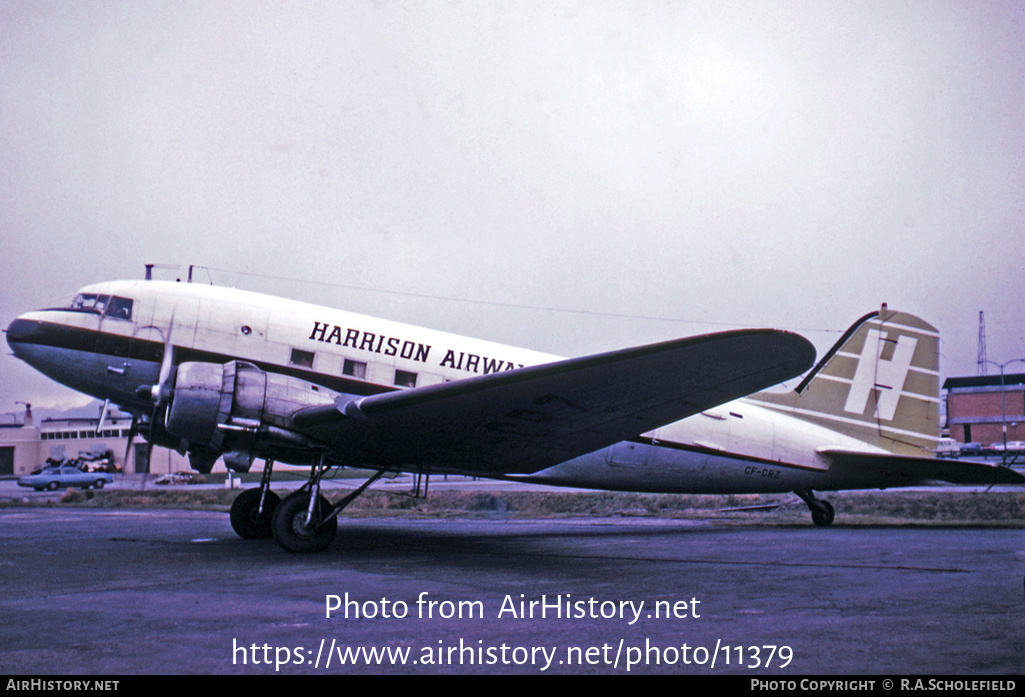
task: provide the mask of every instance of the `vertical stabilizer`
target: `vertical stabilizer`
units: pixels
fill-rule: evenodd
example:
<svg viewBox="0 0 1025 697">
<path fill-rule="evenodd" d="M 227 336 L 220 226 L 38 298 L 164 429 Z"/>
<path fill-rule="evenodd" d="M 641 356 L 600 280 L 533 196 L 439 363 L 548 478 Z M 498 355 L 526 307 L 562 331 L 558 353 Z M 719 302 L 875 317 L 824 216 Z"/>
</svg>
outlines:
<svg viewBox="0 0 1025 697">
<path fill-rule="evenodd" d="M 766 406 L 823 426 L 901 455 L 930 455 L 939 441 L 939 335 L 935 328 L 914 315 L 891 311 L 883 304 L 881 311 L 868 314 L 853 325 L 791 394 L 760 393 L 749 397 Z"/>
</svg>

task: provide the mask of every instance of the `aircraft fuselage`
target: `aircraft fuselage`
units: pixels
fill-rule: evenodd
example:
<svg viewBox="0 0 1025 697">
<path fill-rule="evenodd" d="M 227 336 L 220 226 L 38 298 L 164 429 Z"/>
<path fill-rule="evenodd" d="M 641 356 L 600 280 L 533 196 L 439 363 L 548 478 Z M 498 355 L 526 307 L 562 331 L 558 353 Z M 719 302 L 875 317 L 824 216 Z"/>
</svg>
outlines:
<svg viewBox="0 0 1025 697">
<path fill-rule="evenodd" d="M 148 414 L 153 406 L 138 387 L 157 383 L 168 327 L 176 364 L 192 361 L 220 364 L 239 359 L 267 371 L 294 377 L 339 393 L 365 395 L 447 382 L 556 361 L 556 356 L 348 312 L 244 291 L 203 285 L 146 281 L 116 281 L 84 287 L 72 307 L 29 312 L 16 319 L 7 329 L 7 340 L 15 355 L 60 383 L 138 414 Z M 687 493 L 747 493 L 908 485 L 908 478 L 838 472 L 819 453 L 824 448 L 885 451 L 820 424 L 811 423 L 747 399 L 740 399 L 525 477 L 530 480 L 570 486 L 618 490 Z"/>
</svg>

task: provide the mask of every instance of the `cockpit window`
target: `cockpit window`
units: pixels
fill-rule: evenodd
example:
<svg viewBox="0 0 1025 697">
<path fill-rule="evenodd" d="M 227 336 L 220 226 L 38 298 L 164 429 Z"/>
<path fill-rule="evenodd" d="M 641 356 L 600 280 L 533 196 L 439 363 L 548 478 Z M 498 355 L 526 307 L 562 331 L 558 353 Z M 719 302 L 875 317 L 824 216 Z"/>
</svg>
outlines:
<svg viewBox="0 0 1025 697">
<path fill-rule="evenodd" d="M 87 293 L 79 293 L 72 302 L 70 309 L 87 312 L 103 313 L 110 299 L 110 295 L 102 295 Z"/>
<path fill-rule="evenodd" d="M 118 319 L 131 320 L 133 300 L 122 297 L 90 293 L 79 293 L 70 305 L 70 310 L 99 314 Z"/>
<path fill-rule="evenodd" d="M 106 312 L 106 316 L 118 319 L 129 320 L 131 319 L 133 301 L 132 299 L 115 296 L 112 296 L 107 306 Z"/>
</svg>

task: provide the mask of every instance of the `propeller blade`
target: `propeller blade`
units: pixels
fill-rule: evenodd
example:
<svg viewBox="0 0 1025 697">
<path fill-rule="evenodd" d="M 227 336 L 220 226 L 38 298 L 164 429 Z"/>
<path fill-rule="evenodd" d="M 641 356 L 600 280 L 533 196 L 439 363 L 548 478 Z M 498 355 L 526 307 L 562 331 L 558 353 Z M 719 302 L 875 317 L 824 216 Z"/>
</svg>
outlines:
<svg viewBox="0 0 1025 697">
<path fill-rule="evenodd" d="M 139 398 L 148 398 L 153 404 L 153 408 L 149 422 L 150 431 L 146 438 L 146 469 L 149 470 L 149 463 L 153 448 L 154 432 L 171 395 L 170 383 L 174 369 L 174 346 L 172 340 L 175 312 L 172 308 L 171 316 L 164 337 L 164 344 L 157 384 L 151 385 L 140 385 L 135 392 Z M 128 448 L 131 449 L 134 436 L 138 429 L 138 416 L 133 416 L 133 420 L 129 440 Z M 141 488 L 145 489 L 147 473 L 143 472 Z M 140 473 L 138 457 L 136 459 L 136 473 Z M 128 455 L 126 450 L 126 464 Z"/>
<path fill-rule="evenodd" d="M 108 413 L 110 404 L 110 400 L 106 399 L 103 404 L 101 414 L 95 430 L 95 434 L 99 435 L 102 433 Z"/>
<path fill-rule="evenodd" d="M 172 336 L 174 324 L 174 317 L 175 313 L 173 310 L 165 337 L 164 349 L 159 376 L 159 384 L 163 385 L 169 376 L 173 365 L 173 361 L 174 347 L 172 341 Z"/>
<path fill-rule="evenodd" d="M 172 337 L 174 322 L 175 311 L 172 310 L 171 317 L 166 331 L 163 352 L 158 381 L 151 389 L 151 398 L 156 408 L 161 407 L 169 396 L 167 385 L 168 379 L 170 378 L 174 365 L 174 346 L 172 342 Z"/>
<path fill-rule="evenodd" d="M 128 441 L 123 460 L 122 473 L 126 473 L 129 456 L 133 447 L 135 438 L 138 434 L 138 429 L 139 419 L 138 415 L 133 414 L 128 436 Z"/>
<path fill-rule="evenodd" d="M 146 486 L 146 482 L 151 465 L 151 457 L 154 445 L 153 447 L 152 435 L 151 438 L 147 439 L 147 443 L 145 459 L 146 465 L 146 471 L 142 473 L 140 490 L 144 491 Z"/>
</svg>

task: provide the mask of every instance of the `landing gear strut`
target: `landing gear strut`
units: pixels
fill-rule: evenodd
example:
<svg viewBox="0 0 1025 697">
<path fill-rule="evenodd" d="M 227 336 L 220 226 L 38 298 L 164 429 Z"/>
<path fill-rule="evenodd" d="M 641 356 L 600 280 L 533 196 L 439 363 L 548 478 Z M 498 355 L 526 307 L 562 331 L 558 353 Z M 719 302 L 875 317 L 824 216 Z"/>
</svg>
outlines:
<svg viewBox="0 0 1025 697">
<path fill-rule="evenodd" d="M 829 501 L 816 498 L 810 489 L 802 489 L 794 492 L 809 506 L 813 521 L 816 526 L 826 527 L 831 525 L 834 521 L 835 513 L 833 506 Z"/>
<path fill-rule="evenodd" d="M 385 473 L 382 469 L 357 489 L 346 496 L 333 506 L 320 494 L 320 480 L 329 467 L 324 464 L 324 456 L 320 455 L 311 467 L 310 479 L 307 483 L 281 501 L 274 512 L 271 522 L 271 530 L 274 538 L 282 548 L 290 552 L 314 552 L 323 550 L 332 542 L 337 532 L 337 515 Z"/>
<path fill-rule="evenodd" d="M 273 514 L 280 501 L 278 495 L 270 491 L 270 486 L 273 463 L 272 459 L 266 459 L 260 487 L 255 489 L 249 489 L 241 493 L 235 498 L 230 511 L 230 519 L 233 530 L 244 539 L 266 539 L 272 536 L 271 523 Z"/>
</svg>

